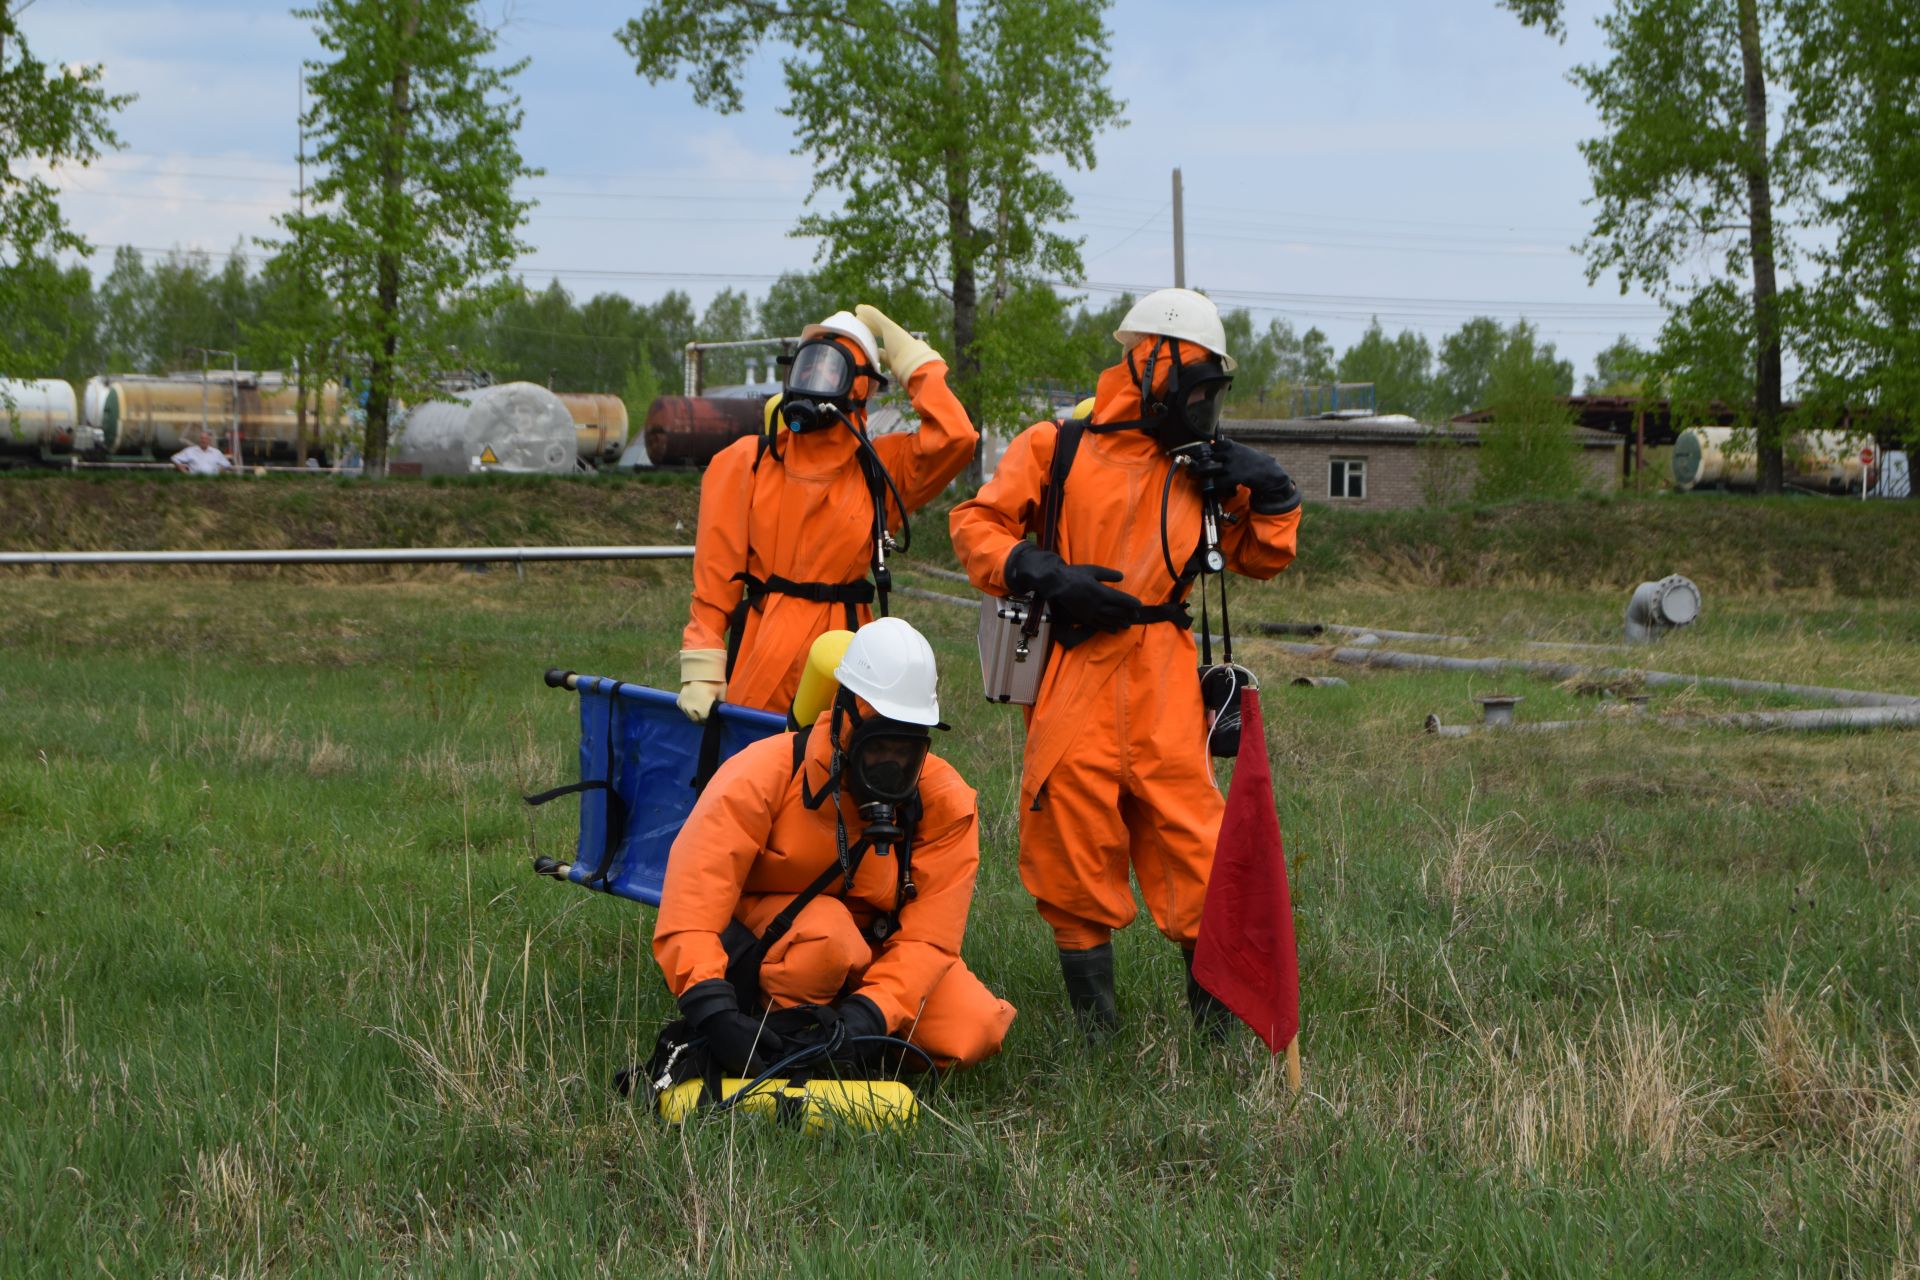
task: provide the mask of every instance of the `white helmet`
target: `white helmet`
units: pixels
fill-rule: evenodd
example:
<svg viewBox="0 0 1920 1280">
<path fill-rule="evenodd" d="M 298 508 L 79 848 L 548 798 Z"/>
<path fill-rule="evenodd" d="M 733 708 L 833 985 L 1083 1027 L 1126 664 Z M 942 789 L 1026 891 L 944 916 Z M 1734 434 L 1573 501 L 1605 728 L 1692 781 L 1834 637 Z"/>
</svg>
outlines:
<svg viewBox="0 0 1920 1280">
<path fill-rule="evenodd" d="M 1183 288 L 1165 288 L 1146 294 L 1128 311 L 1114 337 L 1123 347 L 1131 349 L 1142 337 L 1157 335 L 1197 344 L 1218 355 L 1226 373 L 1234 372 L 1237 362 L 1226 352 L 1224 328 L 1217 306 L 1203 294 Z"/>
<path fill-rule="evenodd" d="M 886 616 L 859 628 L 834 673 L 841 687 L 863 698 L 879 715 L 899 722 L 932 727 L 940 723 L 936 684 L 935 656 L 929 643 L 909 622 Z"/>
<path fill-rule="evenodd" d="M 836 334 L 852 338 L 861 347 L 870 368 L 876 370 L 880 369 L 878 344 L 871 330 L 851 312 L 843 310 L 834 313 L 821 322 L 808 325 L 802 330 L 800 337 L 803 342 L 812 338 Z"/>
</svg>

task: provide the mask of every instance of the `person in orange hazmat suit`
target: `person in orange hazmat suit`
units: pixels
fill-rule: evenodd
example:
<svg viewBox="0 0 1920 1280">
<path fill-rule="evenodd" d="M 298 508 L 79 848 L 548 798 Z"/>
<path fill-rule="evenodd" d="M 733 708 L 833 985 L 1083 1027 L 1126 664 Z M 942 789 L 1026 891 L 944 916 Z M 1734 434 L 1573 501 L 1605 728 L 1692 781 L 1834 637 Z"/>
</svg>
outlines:
<svg viewBox="0 0 1920 1280">
<path fill-rule="evenodd" d="M 784 712 L 791 703 L 811 641 L 830 628 L 856 629 L 869 619 L 877 588 L 883 614 L 889 582 L 884 558 L 908 516 L 937 494 L 968 464 L 980 437 L 946 382 L 947 366 L 932 348 L 873 307 L 864 304 L 807 327 L 786 368 L 782 391 L 767 434 L 733 443 L 716 455 L 703 477 L 695 546 L 691 607 L 682 642 L 679 706 L 691 721 L 705 722 L 721 697 L 739 706 Z M 907 390 L 921 427 L 868 440 L 866 400 L 886 383 L 878 369 L 882 346 L 890 372 Z"/>
<path fill-rule="evenodd" d="M 931 752 L 931 729 L 940 727 L 933 652 L 926 639 L 904 620 L 883 617 L 859 629 L 834 672 L 840 686 L 830 707 L 807 727 L 751 744 L 723 764 L 695 806 L 670 853 L 652 950 L 685 1018 L 726 1071 L 761 1071 L 793 1049 L 762 1013 L 813 1005 L 859 1064 L 861 1046 L 885 1035 L 905 1039 L 939 1065 L 971 1065 L 998 1051 L 1016 1009 L 989 991 L 960 958 L 979 859 L 975 795 L 951 766 Z"/>
<path fill-rule="evenodd" d="M 1141 298 L 1115 333 L 1125 358 L 1101 374 L 1088 424 L 1033 424 L 1011 442 L 989 483 L 950 514 L 952 543 L 974 586 L 992 595 L 1032 595 L 1048 605 L 1055 641 L 1029 718 L 1021 785 L 1021 878 L 1055 935 L 1070 1003 L 1090 1039 L 1110 1035 L 1118 1017 L 1111 934 L 1136 916 L 1128 867 L 1160 932 L 1187 952 L 1189 1005 L 1199 1025 L 1220 1029 L 1223 1010 L 1191 977 L 1192 955 L 1224 804 L 1213 777 L 1187 595 L 1202 564 L 1202 476 L 1225 495 L 1219 545 L 1226 567 L 1260 580 L 1272 577 L 1292 561 L 1300 515 L 1298 490 L 1274 458 L 1218 436 L 1219 403 L 1233 372 L 1217 307 L 1198 292 L 1167 288 Z M 1068 467 L 1059 497 L 1052 551 L 1025 539 L 1040 530 L 1057 447 Z"/>
</svg>

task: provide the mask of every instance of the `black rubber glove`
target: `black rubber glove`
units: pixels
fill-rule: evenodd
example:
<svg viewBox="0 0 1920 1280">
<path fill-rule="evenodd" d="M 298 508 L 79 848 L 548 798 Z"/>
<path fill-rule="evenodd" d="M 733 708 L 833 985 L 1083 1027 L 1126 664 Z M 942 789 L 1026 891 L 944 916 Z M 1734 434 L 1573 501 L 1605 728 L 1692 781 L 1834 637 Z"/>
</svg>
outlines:
<svg viewBox="0 0 1920 1280">
<path fill-rule="evenodd" d="M 1109 631 L 1119 631 L 1133 624 L 1142 603 L 1135 596 L 1105 584 L 1121 581 L 1123 573 L 1100 565 L 1069 565 L 1056 554 L 1023 541 L 1012 550 L 1005 565 L 1004 576 L 1012 593 L 1031 594 L 1046 601 L 1055 613 L 1067 622 Z"/>
<path fill-rule="evenodd" d="M 1278 515 L 1292 510 L 1300 504 L 1301 498 L 1296 486 L 1279 462 L 1261 450 L 1223 439 L 1211 445 L 1207 459 L 1198 465 L 1198 473 L 1203 479 L 1211 475 L 1225 496 L 1235 488 L 1244 487 L 1249 491 L 1251 509 L 1257 514 Z"/>
<path fill-rule="evenodd" d="M 887 1021 L 878 1006 L 865 996 L 854 995 L 830 1007 L 839 1022 L 841 1034 L 837 1045 L 830 1055 L 835 1061 L 858 1066 L 878 1061 L 885 1053 L 886 1045 L 869 1042 L 860 1042 L 863 1038 L 887 1035 Z"/>
<path fill-rule="evenodd" d="M 886 1045 L 860 1041 L 888 1034 L 886 1021 L 878 1006 L 865 996 L 854 995 L 834 1004 L 784 1012 L 774 1016 L 783 1017 L 804 1012 L 811 1015 L 804 1029 L 788 1030 L 787 1042 L 791 1051 L 815 1045 L 826 1045 L 828 1059 L 843 1065 L 860 1066 L 880 1059 L 885 1054 Z"/>
<path fill-rule="evenodd" d="M 697 1033 L 706 1038 L 711 1056 L 724 1070 L 739 1076 L 755 1075 L 787 1055 L 790 1047 L 758 1018 L 740 1012 L 735 988 L 725 979 L 711 979 L 695 984 L 679 997 L 679 1008 Z"/>
</svg>

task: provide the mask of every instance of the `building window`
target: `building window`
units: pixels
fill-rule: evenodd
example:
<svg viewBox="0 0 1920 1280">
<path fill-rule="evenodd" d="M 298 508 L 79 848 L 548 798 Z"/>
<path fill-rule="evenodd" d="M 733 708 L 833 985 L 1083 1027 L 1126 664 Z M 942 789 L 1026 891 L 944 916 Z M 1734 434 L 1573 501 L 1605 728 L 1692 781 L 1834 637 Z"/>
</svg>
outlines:
<svg viewBox="0 0 1920 1280">
<path fill-rule="evenodd" d="M 1348 499 L 1363 500 L 1366 496 L 1366 460 L 1356 458 L 1331 458 L 1330 462 L 1329 479 L 1329 496 L 1333 499 Z"/>
</svg>

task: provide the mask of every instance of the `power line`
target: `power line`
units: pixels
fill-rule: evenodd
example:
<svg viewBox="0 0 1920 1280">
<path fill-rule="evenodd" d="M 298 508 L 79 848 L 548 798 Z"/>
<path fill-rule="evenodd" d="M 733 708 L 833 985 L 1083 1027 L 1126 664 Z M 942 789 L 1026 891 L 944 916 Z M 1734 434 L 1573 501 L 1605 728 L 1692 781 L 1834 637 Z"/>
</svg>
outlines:
<svg viewBox="0 0 1920 1280">
<path fill-rule="evenodd" d="M 1187 202 L 1189 211 L 1226 225 L 1238 220 L 1214 215 L 1246 214 L 1259 219 L 1284 218 L 1306 222 L 1331 222 L 1343 226 L 1359 223 L 1412 227 L 1430 232 L 1437 228 L 1508 233 L 1586 234 L 1587 228 L 1558 224 L 1530 224 L 1398 218 L 1333 211 L 1292 210 L 1264 207 Z M 796 179 L 750 178 L 636 172 L 566 173 L 549 172 L 527 181 L 533 185 L 560 177 L 688 184 L 781 186 L 797 191 L 809 184 Z M 744 198 L 729 194 L 695 195 L 655 192 L 545 190 L 535 194 L 559 198 L 727 202 Z M 147 175 L 261 183 L 277 182 L 281 179 L 133 166 L 115 166 L 110 160 L 135 157 L 140 153 L 124 153 L 93 166 L 94 170 L 132 176 Z M 1168 203 L 1147 197 L 1091 193 L 1074 197 L 1074 205 L 1108 206 L 1108 215 L 1134 216 L 1142 208 L 1158 206 L 1153 218 L 1165 214 Z M 247 164 L 263 169 L 278 168 L 275 162 L 184 155 L 184 158 L 212 159 L 220 163 Z"/>
</svg>

